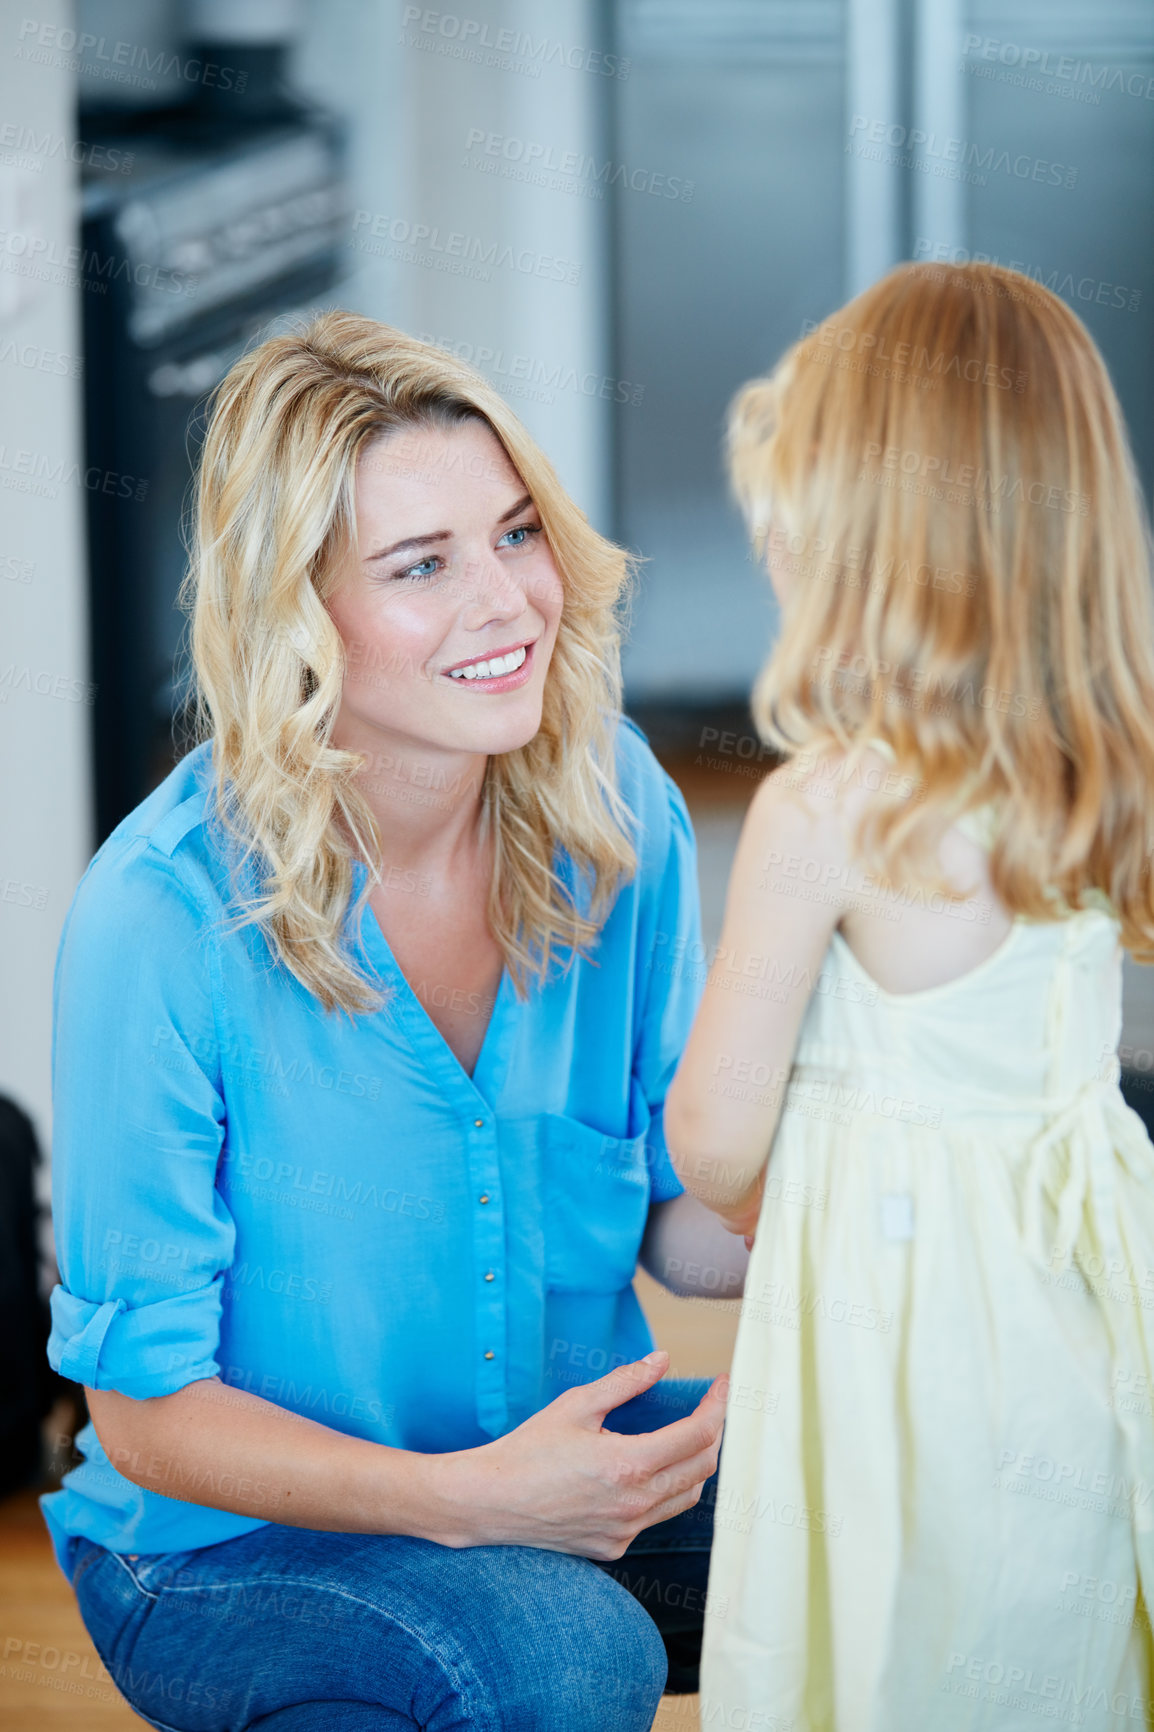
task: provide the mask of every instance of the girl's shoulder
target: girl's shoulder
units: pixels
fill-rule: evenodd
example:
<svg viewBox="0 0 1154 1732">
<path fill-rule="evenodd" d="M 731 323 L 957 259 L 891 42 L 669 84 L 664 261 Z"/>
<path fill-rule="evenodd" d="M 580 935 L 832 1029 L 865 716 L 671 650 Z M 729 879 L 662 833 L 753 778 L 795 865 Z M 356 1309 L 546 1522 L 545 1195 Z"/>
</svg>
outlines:
<svg viewBox="0 0 1154 1732">
<path fill-rule="evenodd" d="M 854 877 L 852 836 L 857 797 L 830 759 L 815 760 L 791 759 L 762 778 L 747 809 L 733 866 L 733 877 L 744 883 L 771 884 L 783 891 L 832 908 Z"/>
<path fill-rule="evenodd" d="M 789 831 L 796 839 L 807 839 L 835 853 L 843 853 L 852 827 L 869 799 L 882 791 L 898 797 L 914 793 L 913 778 L 899 776 L 894 766 L 893 754 L 868 744 L 852 752 L 837 749 L 799 753 L 766 776 L 757 791 L 750 811 L 756 811 L 764 822 Z"/>
<path fill-rule="evenodd" d="M 883 738 L 870 736 L 852 750 L 830 749 L 819 752 L 801 752 L 775 772 L 773 779 L 824 808 L 836 809 L 843 819 L 855 821 L 873 796 L 882 795 L 895 802 L 910 800 L 920 803 L 921 797 L 917 775 L 899 769 L 896 750 Z M 956 826 L 965 837 L 987 853 L 993 847 L 1001 817 L 1001 810 L 995 802 L 967 805 L 973 791 L 973 778 L 969 778 L 939 815 L 945 826 Z"/>
</svg>

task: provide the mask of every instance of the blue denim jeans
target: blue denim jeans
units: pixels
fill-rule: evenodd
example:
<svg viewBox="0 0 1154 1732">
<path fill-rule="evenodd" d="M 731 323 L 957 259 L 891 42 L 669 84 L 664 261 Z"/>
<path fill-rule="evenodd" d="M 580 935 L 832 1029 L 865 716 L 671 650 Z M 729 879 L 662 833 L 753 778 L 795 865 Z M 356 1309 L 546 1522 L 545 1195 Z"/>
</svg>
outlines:
<svg viewBox="0 0 1154 1732">
<path fill-rule="evenodd" d="M 179 1552 L 123 1556 L 82 1540 L 72 1581 L 84 1622 L 109 1673 L 138 1715 L 165 1732 L 413 1732 L 648 1732 L 664 1687 L 695 1689 L 717 1477 L 713 1476 L 695 1507 L 643 1531 L 613 1565 L 520 1545 L 451 1548 L 413 1537 L 332 1533 L 270 1524 L 220 1544 Z M 665 1425 L 691 1411 L 708 1385 L 704 1380 L 670 1380 L 609 1414 L 610 1428 L 633 1435 Z"/>
</svg>

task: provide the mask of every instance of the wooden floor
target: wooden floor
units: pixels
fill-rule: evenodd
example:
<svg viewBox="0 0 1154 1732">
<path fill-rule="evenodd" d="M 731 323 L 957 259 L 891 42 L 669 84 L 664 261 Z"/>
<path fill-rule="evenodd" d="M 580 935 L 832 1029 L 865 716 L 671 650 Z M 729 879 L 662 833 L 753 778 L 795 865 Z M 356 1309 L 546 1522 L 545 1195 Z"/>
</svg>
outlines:
<svg viewBox="0 0 1154 1732">
<path fill-rule="evenodd" d="M 80 1619 L 71 1590 L 57 1567 L 33 1490 L 0 1503 L 0 1732 L 126 1732 L 144 1725 L 102 1675 L 103 1668 Z M 713 773 L 696 760 L 700 753 L 662 758 L 685 794 L 699 842 L 706 939 L 715 938 L 727 868 L 744 808 L 756 785 L 754 778 Z M 713 1376 L 729 1367 L 737 1321 L 736 1313 L 717 1304 L 673 1297 L 640 1271 L 636 1287 L 659 1345 L 670 1351 L 670 1376 Z M 698 1697 L 665 1697 L 654 1725 L 655 1732 L 697 1732 Z"/>
<path fill-rule="evenodd" d="M 54 1560 L 33 1493 L 23 1493 L 0 1504 L 0 1631 L 3 1635 L 0 1662 L 0 1732 L 127 1732 L 144 1724 L 124 1703 L 110 1682 L 101 1682 L 102 1666 L 80 1619 L 72 1594 Z"/>
</svg>

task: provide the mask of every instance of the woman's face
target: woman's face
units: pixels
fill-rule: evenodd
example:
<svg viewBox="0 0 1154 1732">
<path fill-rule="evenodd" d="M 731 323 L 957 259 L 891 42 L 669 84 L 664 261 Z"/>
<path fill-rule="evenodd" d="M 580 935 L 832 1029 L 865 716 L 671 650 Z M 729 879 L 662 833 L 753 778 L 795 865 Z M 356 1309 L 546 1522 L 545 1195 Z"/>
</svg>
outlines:
<svg viewBox="0 0 1154 1732">
<path fill-rule="evenodd" d="M 492 755 L 516 750 L 535 736 L 541 724 L 543 690 L 562 610 L 563 587 L 536 508 L 500 442 L 485 423 L 473 419 L 450 429 L 411 428 L 372 441 L 360 455 L 355 484 L 358 551 L 347 555 L 326 605 L 346 647 L 347 669 L 333 743 L 349 750 L 377 750 L 385 741 Z"/>
</svg>

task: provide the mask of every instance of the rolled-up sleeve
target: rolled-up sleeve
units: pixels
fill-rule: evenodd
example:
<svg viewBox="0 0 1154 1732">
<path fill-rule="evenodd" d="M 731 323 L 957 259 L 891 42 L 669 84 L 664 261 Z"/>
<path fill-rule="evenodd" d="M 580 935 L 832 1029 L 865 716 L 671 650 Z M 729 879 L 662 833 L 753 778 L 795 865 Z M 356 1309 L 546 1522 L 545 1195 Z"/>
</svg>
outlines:
<svg viewBox="0 0 1154 1732">
<path fill-rule="evenodd" d="M 188 1383 L 217 1375 L 222 1279 L 233 1258 L 235 1227 L 214 1183 L 225 1130 L 216 1006 L 214 912 L 181 863 L 143 841 L 113 839 L 95 859 L 77 890 L 61 938 L 54 983 L 52 1196 L 59 1283 L 53 1293 L 49 1361 L 67 1379 L 141 1399 L 174 1392 Z"/>
<path fill-rule="evenodd" d="M 696 843 L 684 796 L 663 770 L 669 814 L 669 844 L 658 889 L 649 956 L 641 962 L 646 975 L 643 1012 L 634 1056 L 634 1076 L 648 1103 L 650 1117 L 647 1150 L 652 1202 L 664 1201 L 680 1195 L 684 1188 L 673 1169 L 664 1136 L 664 1098 L 684 1049 L 703 990 L 705 974 Z"/>
</svg>

